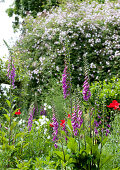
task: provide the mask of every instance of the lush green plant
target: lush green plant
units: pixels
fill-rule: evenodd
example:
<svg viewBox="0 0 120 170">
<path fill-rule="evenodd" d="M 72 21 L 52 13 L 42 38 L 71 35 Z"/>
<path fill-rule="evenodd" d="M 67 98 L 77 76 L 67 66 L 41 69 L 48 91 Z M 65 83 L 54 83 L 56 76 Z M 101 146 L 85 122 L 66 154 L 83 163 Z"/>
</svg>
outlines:
<svg viewBox="0 0 120 170">
<path fill-rule="evenodd" d="M 29 0 L 30 1 L 26 0 L 21 1 L 15 0 L 13 4 L 11 4 L 11 5 L 6 11 L 9 17 L 13 17 L 11 16 L 15 15 L 15 19 L 14 23 L 13 28 L 17 28 L 19 25 L 19 16 L 23 18 L 27 16 L 28 14 L 34 17 L 36 17 L 39 12 L 43 12 L 43 15 L 45 15 L 47 14 L 42 11 L 47 10 L 48 10 L 52 8 L 54 6 L 58 6 L 60 2 L 60 0 L 53 0 L 49 1 L 45 0 L 35 0 L 37 1 Z"/>
<path fill-rule="evenodd" d="M 24 27 L 23 25 L 24 32 L 19 40 L 14 47 L 14 55 L 16 59 L 17 80 L 22 85 L 17 87 L 21 89 L 23 95 L 22 98 L 24 98 L 24 91 L 27 95 L 28 100 L 27 104 L 34 100 L 35 92 L 37 92 L 39 98 L 41 103 L 40 95 L 46 93 L 51 84 L 52 79 L 55 78 L 60 81 L 61 77 L 61 72 L 63 72 L 64 59 L 69 55 L 70 57 L 70 63 L 73 86 L 81 85 L 83 83 L 84 69 L 84 59 L 85 55 L 89 64 L 89 76 L 91 82 L 95 80 L 97 81 L 101 80 L 110 79 L 116 75 L 119 77 L 119 63 L 120 55 L 118 50 L 119 46 L 119 41 L 118 41 L 120 34 L 119 29 L 119 6 L 117 3 L 107 2 L 106 5 L 95 2 L 87 3 L 88 2 L 74 3 L 70 2 L 65 6 L 60 7 L 53 10 L 47 13 L 44 17 L 40 14 L 36 19 L 30 16 L 26 16 Z M 112 9 L 113 13 L 110 13 Z M 108 11 L 106 15 L 106 10 Z"/>
</svg>

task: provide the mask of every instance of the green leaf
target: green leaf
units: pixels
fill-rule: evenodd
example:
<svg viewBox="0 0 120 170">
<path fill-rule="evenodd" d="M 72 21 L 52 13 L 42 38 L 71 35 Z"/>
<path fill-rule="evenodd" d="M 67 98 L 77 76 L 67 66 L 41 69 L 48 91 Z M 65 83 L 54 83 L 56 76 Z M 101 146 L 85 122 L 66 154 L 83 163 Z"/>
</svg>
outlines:
<svg viewBox="0 0 120 170">
<path fill-rule="evenodd" d="M 27 133 L 22 132 L 17 134 L 16 133 L 15 139 L 17 139 L 19 137 L 25 137 L 23 136 Z"/>
<path fill-rule="evenodd" d="M 9 123 L 10 121 L 10 116 L 6 115 L 8 114 L 3 114 L 5 118 L 6 118 Z"/>
<path fill-rule="evenodd" d="M 74 153 L 75 153 L 77 149 L 77 141 L 76 143 L 75 138 L 70 137 L 67 145 L 68 149 L 72 150 L 70 151 Z"/>
<path fill-rule="evenodd" d="M 11 129 L 11 131 L 14 129 L 17 123 L 18 122 L 12 121 L 10 129 Z"/>
<path fill-rule="evenodd" d="M 28 147 L 29 143 L 25 143 L 27 144 L 23 145 L 23 150 L 27 145 Z"/>
<path fill-rule="evenodd" d="M 62 151 L 54 151 L 55 155 L 56 153 L 57 155 L 60 159 L 64 161 L 64 156 Z"/>
<path fill-rule="evenodd" d="M 9 100 L 6 99 L 7 105 L 8 103 L 9 108 L 11 108 L 11 104 Z"/>
<path fill-rule="evenodd" d="M 6 109 L 2 107 L 1 106 L 0 110 L 2 109 L 5 110 L 9 115 L 9 111 Z"/>
<path fill-rule="evenodd" d="M 112 160 L 113 155 L 112 155 L 105 157 L 102 161 L 102 165 L 101 163 L 100 168 L 102 168 L 102 166 L 106 164 L 109 160 L 110 161 L 111 158 Z"/>
<path fill-rule="evenodd" d="M 73 129 L 71 122 L 72 121 L 68 119 L 67 123 L 66 127 L 67 126 L 70 133 L 72 133 Z"/>
</svg>

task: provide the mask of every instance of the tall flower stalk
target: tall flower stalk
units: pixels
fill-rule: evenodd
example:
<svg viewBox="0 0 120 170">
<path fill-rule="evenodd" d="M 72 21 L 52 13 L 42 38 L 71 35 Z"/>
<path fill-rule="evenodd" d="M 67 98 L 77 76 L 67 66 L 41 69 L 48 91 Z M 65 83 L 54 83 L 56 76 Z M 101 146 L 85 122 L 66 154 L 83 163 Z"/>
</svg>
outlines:
<svg viewBox="0 0 120 170">
<path fill-rule="evenodd" d="M 12 116 L 12 86 L 14 90 L 15 86 L 14 84 L 15 82 L 15 69 L 13 57 L 12 52 L 9 46 L 5 40 L 3 40 L 8 49 L 10 54 L 8 68 L 8 72 L 7 76 L 10 80 L 10 105 L 9 118 L 10 116 L 9 125 L 9 130 L 10 128 L 9 133 L 9 146 L 11 143 L 11 132 L 12 134 L 11 130 Z"/>
<path fill-rule="evenodd" d="M 28 122 L 28 130 L 30 133 L 32 126 L 34 113 L 35 113 L 35 107 L 33 107 L 33 110 L 31 110 Z"/>
<path fill-rule="evenodd" d="M 68 95 L 69 97 L 70 92 L 69 91 L 69 85 L 68 76 L 67 69 L 68 67 L 65 63 L 65 66 L 62 77 L 62 84 L 63 92 L 64 100 Z"/>
<path fill-rule="evenodd" d="M 83 94 L 82 92 L 83 96 L 83 98 L 85 101 L 89 101 L 87 100 L 91 97 L 91 93 L 89 88 L 88 77 L 86 75 L 85 80 L 83 84 Z"/>
<path fill-rule="evenodd" d="M 56 143 L 54 145 L 56 149 L 58 147 L 57 144 L 58 137 L 57 139 L 58 131 L 58 123 L 56 119 L 54 112 L 53 115 L 53 119 L 52 117 L 53 123 L 53 135 L 52 133 L 53 137 L 53 141 Z"/>
<path fill-rule="evenodd" d="M 14 85 L 15 81 L 15 69 L 13 57 L 12 55 L 9 59 L 8 70 L 8 74 L 7 75 L 10 80 L 10 84 L 11 84 L 14 89 L 15 87 L 15 83 Z"/>
</svg>

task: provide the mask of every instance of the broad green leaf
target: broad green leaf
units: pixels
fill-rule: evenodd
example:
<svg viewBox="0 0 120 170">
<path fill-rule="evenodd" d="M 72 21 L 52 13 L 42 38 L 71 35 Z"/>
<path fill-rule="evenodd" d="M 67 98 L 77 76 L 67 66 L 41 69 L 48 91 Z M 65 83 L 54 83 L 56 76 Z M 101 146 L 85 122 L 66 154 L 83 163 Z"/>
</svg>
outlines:
<svg viewBox="0 0 120 170">
<path fill-rule="evenodd" d="M 15 139 L 19 138 L 17 137 L 22 137 L 27 133 L 22 132 L 17 134 L 16 133 Z"/>
<path fill-rule="evenodd" d="M 17 123 L 18 122 L 12 121 L 10 129 L 11 129 L 11 131 L 14 129 Z"/>
<path fill-rule="evenodd" d="M 101 169 L 103 165 L 104 165 L 113 158 L 113 155 L 112 155 L 105 157 L 102 161 L 101 165 L 100 166 Z"/>
<path fill-rule="evenodd" d="M 8 103 L 9 108 L 11 108 L 11 104 L 9 100 L 6 99 L 7 105 Z"/>
<path fill-rule="evenodd" d="M 72 121 L 68 119 L 67 123 L 66 127 L 67 126 L 70 133 L 72 133 L 73 129 L 71 122 Z"/>
<path fill-rule="evenodd" d="M 75 138 L 70 137 L 67 145 L 69 147 L 67 148 L 71 150 L 71 152 L 75 153 L 77 149 L 77 143 L 75 139 Z"/>
<path fill-rule="evenodd" d="M 62 151 L 54 151 L 55 155 L 56 153 L 57 155 L 60 159 L 64 161 L 64 156 Z"/>
<path fill-rule="evenodd" d="M 23 145 L 23 150 L 27 145 L 28 147 L 29 143 L 25 143 L 27 144 Z"/>
<path fill-rule="evenodd" d="M 2 109 L 5 110 L 9 115 L 9 111 L 6 109 L 2 107 L 1 106 L 0 110 Z"/>
<path fill-rule="evenodd" d="M 6 114 L 3 114 L 5 118 L 6 118 L 8 122 L 10 121 L 10 117 Z"/>
</svg>

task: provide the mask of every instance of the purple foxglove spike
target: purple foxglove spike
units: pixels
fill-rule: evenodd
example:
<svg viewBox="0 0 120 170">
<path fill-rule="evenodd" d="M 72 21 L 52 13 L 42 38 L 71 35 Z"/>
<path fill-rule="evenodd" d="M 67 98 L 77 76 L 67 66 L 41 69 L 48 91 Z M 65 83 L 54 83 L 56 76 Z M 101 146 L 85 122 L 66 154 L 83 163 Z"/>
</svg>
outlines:
<svg viewBox="0 0 120 170">
<path fill-rule="evenodd" d="M 63 91 L 64 99 L 70 94 L 69 91 L 69 81 L 67 79 L 67 75 L 68 75 L 67 71 L 67 67 L 66 64 L 63 72 L 64 74 L 62 76 L 62 85 Z"/>
<path fill-rule="evenodd" d="M 82 92 L 83 96 L 83 99 L 86 101 L 88 101 L 89 97 L 90 99 L 91 93 L 89 89 L 88 78 L 86 75 L 85 80 L 83 84 L 83 94 Z"/>
<path fill-rule="evenodd" d="M 58 128 L 58 123 L 56 119 L 55 114 L 53 114 L 53 119 L 52 117 L 53 123 L 53 134 L 52 132 L 53 137 L 53 141 L 55 141 L 55 145 L 54 143 L 55 148 L 57 148 L 57 143 L 56 145 L 58 138 L 57 140 Z"/>
<path fill-rule="evenodd" d="M 28 122 L 28 131 L 30 132 L 32 127 L 33 119 L 33 118 L 35 111 L 35 107 L 34 107 L 30 114 Z"/>
</svg>

